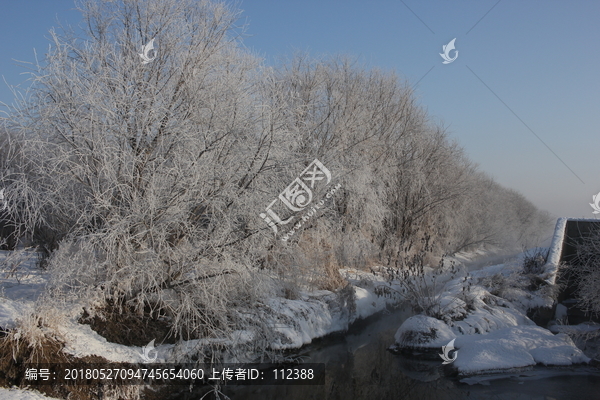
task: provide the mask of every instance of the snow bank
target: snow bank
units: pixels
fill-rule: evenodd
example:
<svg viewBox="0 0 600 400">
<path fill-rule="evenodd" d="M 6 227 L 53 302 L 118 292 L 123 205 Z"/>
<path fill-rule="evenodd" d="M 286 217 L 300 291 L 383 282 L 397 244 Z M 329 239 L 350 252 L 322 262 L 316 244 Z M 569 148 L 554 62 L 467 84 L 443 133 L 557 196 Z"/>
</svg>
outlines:
<svg viewBox="0 0 600 400">
<path fill-rule="evenodd" d="M 324 290 L 300 293 L 300 298 L 296 300 L 274 297 L 266 300 L 261 314 L 255 316 L 271 326 L 276 338 L 270 345 L 275 349 L 287 349 L 298 348 L 328 334 L 345 330 L 358 319 L 366 318 L 385 309 L 390 304 L 399 303 L 395 296 L 379 296 L 375 294 L 376 288 L 388 286 L 384 279 L 365 272 L 348 270 L 343 272 L 353 276 L 349 280 L 354 284 L 343 293 L 335 293 Z M 86 325 L 78 323 L 82 307 L 72 307 L 61 312 L 65 319 L 56 326 L 57 334 L 65 343 L 64 352 L 78 358 L 90 356 L 100 356 L 111 362 L 143 362 L 143 349 L 139 347 L 122 345 L 110 342 Z M 14 276 L 0 282 L 0 286 L 5 298 L 0 301 L 0 327 L 7 329 L 16 328 L 19 318 L 31 314 L 34 310 L 35 301 L 44 289 L 47 279 L 47 275 L 31 262 L 22 266 L 21 275 L 18 280 Z M 156 362 L 168 362 L 193 353 L 203 346 L 214 344 L 232 348 L 254 339 L 254 332 L 244 331 L 237 331 L 230 337 L 183 341 L 175 345 L 165 344 L 156 346 L 157 358 Z M 8 252 L 0 252 L 0 257 L 7 257 Z"/>
<path fill-rule="evenodd" d="M 268 299 L 270 310 L 266 316 L 269 325 L 273 326 L 273 331 L 279 333 L 278 338 L 271 346 L 276 349 L 298 348 L 309 343 L 315 338 L 323 336 L 333 332 L 343 330 L 347 328 L 349 321 L 348 315 L 344 315 L 343 311 L 336 307 L 333 293 L 329 292 L 317 297 L 312 297 L 305 293 L 301 300 L 294 300 L 279 298 Z"/>
<path fill-rule="evenodd" d="M 529 276 L 523 272 L 524 259 L 529 253 L 523 253 L 505 264 L 493 265 L 446 282 L 439 299 L 439 308 L 433 309 L 435 318 L 423 315 L 412 316 L 399 327 L 395 337 L 396 349 L 401 348 L 425 351 L 442 347 L 455 338 L 454 346 L 459 350 L 457 359 L 452 365 L 461 375 L 478 374 L 532 366 L 537 364 L 552 365 L 568 365 L 590 361 L 566 334 L 555 335 L 548 330 L 537 326 L 525 315 L 528 309 L 551 306 L 554 301 L 548 289 L 555 278 L 560 250 L 556 252 L 557 242 L 561 244 L 566 220 L 559 220 L 549 260 L 543 267 L 541 275 L 547 282 L 534 291 L 527 289 Z"/>
<path fill-rule="evenodd" d="M 550 365 L 570 365 L 576 363 L 586 363 L 590 361 L 566 334 L 553 335 L 550 331 L 537 326 L 518 326 L 494 331 L 485 335 L 468 335 L 456 337 L 455 346 L 458 350 L 457 358 L 453 365 L 461 375 L 466 375 L 515 368 L 529 367 L 537 364 Z"/>
<path fill-rule="evenodd" d="M 354 284 L 349 293 L 345 294 L 326 291 L 304 292 L 301 299 L 297 300 L 278 298 L 269 299 L 268 304 L 270 311 L 264 316 L 275 332 L 279 333 L 279 338 L 270 346 L 276 349 L 287 349 L 298 348 L 310 343 L 315 339 L 333 333 L 347 330 L 350 325 L 357 320 L 366 318 L 386 309 L 388 305 L 393 305 L 399 302 L 397 297 L 391 296 L 378 296 L 375 292 L 376 288 L 390 287 L 382 278 L 371 276 L 366 273 L 358 271 L 351 271 L 355 279 L 349 278 L 350 282 Z"/>
<path fill-rule="evenodd" d="M 456 338 L 454 345 L 458 352 L 457 359 L 452 365 L 462 375 L 478 374 L 532 366 L 537 364 L 552 365 L 570 365 L 576 363 L 585 363 L 590 361 L 566 334 L 553 335 L 550 331 L 534 325 L 529 319 L 512 318 L 509 312 L 503 317 L 498 318 L 499 323 L 496 327 L 488 320 L 487 325 L 468 323 L 471 333 L 467 334 L 460 333 L 468 318 L 458 322 L 452 327 L 440 320 L 422 315 L 418 315 L 408 318 L 396 332 L 395 339 L 397 346 L 408 349 L 425 350 L 439 349 Z M 471 317 L 473 321 L 484 321 L 488 319 L 477 314 L 486 312 L 486 310 L 477 310 Z M 512 326 L 496 328 L 503 324 Z M 480 333 L 472 332 L 476 327 Z"/>
<path fill-rule="evenodd" d="M 351 320 L 353 322 L 357 319 L 363 319 L 383 310 L 386 309 L 388 303 L 388 299 L 384 297 L 378 296 L 372 291 L 364 288 L 354 286 L 355 296 L 355 306 L 356 310 L 355 314 Z"/>
<path fill-rule="evenodd" d="M 345 295 L 324 290 L 300 293 L 300 298 L 295 300 L 275 297 L 266 300 L 261 315 L 256 315 L 271 327 L 276 337 L 270 346 L 274 349 L 288 349 L 299 348 L 315 339 L 332 333 L 346 330 L 357 319 L 365 318 L 385 309 L 388 305 L 396 302 L 393 298 L 379 297 L 370 290 L 353 285 Z M 79 358 L 87 356 L 99 355 L 113 362 L 143 362 L 143 350 L 138 347 L 121 345 L 109 342 L 86 325 L 79 324 L 74 317 L 70 322 L 59 328 L 61 336 L 65 339 L 65 352 Z M 191 353 L 203 346 L 216 343 L 230 347 L 253 340 L 254 333 L 247 331 L 236 331 L 231 338 L 206 339 L 183 341 L 176 345 L 166 344 L 158 346 L 155 349 L 158 355 L 157 362 L 167 362 L 175 356 Z M 361 271 L 356 274 L 368 275 Z"/>
<path fill-rule="evenodd" d="M 70 322 L 58 327 L 60 335 L 66 343 L 63 352 L 79 358 L 96 355 L 104 358 L 112 362 L 132 362 L 139 363 L 143 362 L 142 355 L 143 351 L 140 347 L 122 345 L 110 342 L 91 329 L 89 325 L 80 324 L 75 320 L 71 320 Z M 156 347 L 158 355 L 157 362 L 166 362 L 166 359 L 159 357 L 166 353 L 166 349 L 173 345 L 164 345 Z"/>
</svg>

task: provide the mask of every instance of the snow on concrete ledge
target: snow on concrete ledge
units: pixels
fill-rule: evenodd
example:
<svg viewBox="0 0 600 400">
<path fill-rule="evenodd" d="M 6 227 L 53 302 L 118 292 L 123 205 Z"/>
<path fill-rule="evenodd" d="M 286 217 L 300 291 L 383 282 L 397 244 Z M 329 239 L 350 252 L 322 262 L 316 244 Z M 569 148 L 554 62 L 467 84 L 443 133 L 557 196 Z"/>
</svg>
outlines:
<svg viewBox="0 0 600 400">
<path fill-rule="evenodd" d="M 593 222 L 598 223 L 600 220 L 598 219 L 578 218 L 562 217 L 557 220 L 551 245 L 549 251 L 547 260 L 543 270 L 542 278 L 546 279 L 550 283 L 554 285 L 562 253 L 567 223 L 570 221 L 583 222 Z"/>
<path fill-rule="evenodd" d="M 547 261 L 543 268 L 543 273 L 541 277 L 546 280 L 550 284 L 555 284 L 556 277 L 560 261 L 565 232 L 565 229 L 568 218 L 559 218 L 556 224 L 550 248 L 548 254 Z"/>
</svg>

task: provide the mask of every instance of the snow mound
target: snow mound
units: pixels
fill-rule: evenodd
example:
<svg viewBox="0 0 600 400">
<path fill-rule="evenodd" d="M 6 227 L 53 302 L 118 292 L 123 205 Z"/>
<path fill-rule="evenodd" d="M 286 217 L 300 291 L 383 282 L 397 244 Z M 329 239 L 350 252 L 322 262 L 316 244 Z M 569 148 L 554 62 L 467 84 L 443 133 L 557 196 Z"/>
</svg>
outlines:
<svg viewBox="0 0 600 400">
<path fill-rule="evenodd" d="M 521 325 L 534 325 L 534 322 L 529 319 L 523 311 L 515 307 L 512 303 L 491 294 L 485 289 L 479 286 L 475 286 L 470 289 L 473 295 L 472 302 L 473 311 L 466 312 L 467 316 L 463 320 L 457 321 L 452 321 L 450 324 L 458 334 L 483 334 L 494 330 Z"/>
<path fill-rule="evenodd" d="M 590 361 L 566 334 L 553 335 L 550 331 L 537 326 L 519 326 L 508 328 L 500 329 L 485 335 L 467 335 L 458 337 L 455 342 L 455 346 L 458 350 L 457 360 L 452 365 L 458 369 L 460 375 L 467 375 L 514 368 L 530 367 L 537 364 L 552 365 L 569 365 L 577 363 L 586 363 Z"/>
<path fill-rule="evenodd" d="M 553 248 L 550 262 L 545 264 L 540 272 L 532 278 L 532 273 L 523 270 L 528 252 L 521 253 L 513 260 L 502 264 L 489 266 L 476 271 L 471 271 L 469 276 L 460 277 L 447 281 L 437 299 L 436 307 L 423 310 L 430 316 L 420 315 L 409 318 L 399 328 L 395 337 L 396 347 L 415 351 L 439 349 L 456 337 L 454 345 L 458 350 L 457 360 L 451 365 L 462 375 L 470 375 L 503 371 L 533 366 L 537 364 L 560 366 L 589 362 L 590 360 L 565 333 L 554 334 L 548 330 L 537 326 L 526 316 L 526 311 L 538 307 L 550 307 L 554 301 L 551 288 L 556 270 L 556 252 Z M 554 244 L 559 243 L 564 225 L 558 221 Z M 538 289 L 530 289 L 531 284 L 543 280 Z M 591 327 L 581 327 L 580 331 L 591 331 Z M 543 254 L 544 249 L 538 248 L 533 252 Z M 563 327 L 554 330 L 567 332 Z"/>
<path fill-rule="evenodd" d="M 395 334 L 395 339 L 396 343 L 403 347 L 414 348 L 437 348 L 447 344 L 451 340 L 455 338 L 456 334 L 443 322 L 434 318 L 423 315 L 417 315 L 409 318 L 404 322 Z"/>
</svg>

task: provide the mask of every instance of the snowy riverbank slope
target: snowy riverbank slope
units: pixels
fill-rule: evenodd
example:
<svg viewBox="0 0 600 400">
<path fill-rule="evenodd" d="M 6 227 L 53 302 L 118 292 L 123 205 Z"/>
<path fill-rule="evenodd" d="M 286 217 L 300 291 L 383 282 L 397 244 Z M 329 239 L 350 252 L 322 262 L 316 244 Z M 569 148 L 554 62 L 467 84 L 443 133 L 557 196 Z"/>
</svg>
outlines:
<svg viewBox="0 0 600 400">
<path fill-rule="evenodd" d="M 337 293 L 325 290 L 300 293 L 296 299 L 276 297 L 264 299 L 259 316 L 276 334 L 276 338 L 271 344 L 272 349 L 287 349 L 298 348 L 330 333 L 346 330 L 357 319 L 365 318 L 399 302 L 399 297 L 392 295 L 379 296 L 375 294 L 377 286 L 393 287 L 381 278 L 365 272 L 345 271 L 348 281 L 352 283 Z M 17 253 L 4 251 L 0 255 L 0 328 L 26 335 L 33 319 L 30 318 L 44 301 L 41 297 L 49 278 L 48 273 L 36 267 L 37 254 L 24 252 L 17 257 Z M 72 305 L 68 309 L 50 310 L 57 318 L 50 316 L 52 328 L 44 328 L 47 334 L 59 339 L 64 346 L 61 351 L 76 358 L 98 356 L 110 362 L 143 362 L 144 351 L 141 347 L 129 346 L 110 342 L 87 325 L 78 323 L 84 308 Z M 202 346 L 217 343 L 225 348 L 233 348 L 254 339 L 253 331 L 236 331 L 228 338 L 181 341 L 176 344 L 160 344 L 156 346 L 157 357 L 156 362 L 172 362 L 196 354 Z M 50 399 L 38 392 L 13 388 L 0 388 L 0 399 L 17 399 L 21 400 Z M 241 360 L 239 354 L 224 361 L 252 361 L 253 354 L 248 354 L 248 358 Z"/>
<path fill-rule="evenodd" d="M 447 281 L 440 296 L 440 302 L 448 311 L 438 318 L 422 315 L 413 316 L 405 321 L 395 334 L 396 350 L 439 350 L 455 338 L 454 346 L 458 351 L 452 365 L 461 376 L 533 366 L 537 364 L 550 365 L 568 365 L 590 361 L 566 334 L 555 335 L 548 330 L 537 326 L 526 315 L 528 310 L 544 307 L 552 307 L 556 290 L 554 283 L 558 265 L 555 261 L 551 251 L 548 263 L 531 263 L 531 254 L 541 254 L 541 249 L 522 254 L 502 264 L 490 266 Z"/>
<path fill-rule="evenodd" d="M 277 338 L 270 346 L 274 349 L 287 349 L 298 348 L 309 343 L 314 339 L 333 333 L 346 330 L 354 321 L 373 315 L 400 301 L 397 295 L 379 296 L 375 293 L 375 288 L 381 286 L 392 287 L 381 278 L 365 272 L 355 271 L 345 271 L 347 278 L 351 283 L 349 287 L 337 293 L 324 290 L 300 293 L 298 299 L 289 299 L 278 297 L 266 299 L 260 317 L 278 333 Z M 48 277 L 46 273 L 34 267 L 35 255 L 32 253 L 28 262 L 20 266 L 17 274 L 11 274 L 6 270 L 0 271 L 3 278 L 0 282 L 0 328 L 5 329 L 19 329 L 19 324 L 35 310 L 35 301 L 43 290 Z M 97 355 L 114 362 L 142 362 L 142 348 L 134 346 L 127 346 L 109 342 L 86 325 L 78 322 L 83 308 L 73 308 L 68 313 L 63 310 L 65 318 L 56 326 L 56 334 L 66 343 L 63 351 L 78 358 Z M 186 349 L 191 352 L 204 344 L 206 340 L 190 340 L 175 344 L 164 344 L 156 347 L 159 357 L 156 361 L 172 361 L 175 356 Z M 254 333 L 237 331 L 229 338 L 213 339 L 222 344 L 233 346 L 252 339 Z M 0 252 L 0 258 L 9 256 L 11 252 Z"/>
<path fill-rule="evenodd" d="M 507 263 L 481 269 L 453 279 L 448 275 L 440 301 L 450 315 L 463 317 L 445 321 L 417 316 L 409 319 L 397 333 L 397 342 L 406 344 L 407 338 L 402 332 L 413 331 L 413 341 L 425 347 L 439 348 L 453 338 L 458 337 L 455 344 L 459 351 L 459 357 L 455 363 L 461 373 L 468 374 L 500 367 L 521 366 L 547 362 L 556 365 L 587 361 L 567 339 L 566 335 L 556 336 L 536 326 L 526 315 L 526 308 L 551 304 L 551 298 L 542 290 L 528 291 L 518 285 L 493 289 L 496 284 L 513 280 L 518 275 L 522 257 Z M 323 291 L 301 292 L 296 299 L 274 297 L 265 299 L 261 317 L 277 334 L 277 339 L 270 344 L 273 349 L 287 349 L 298 348 L 328 334 L 346 330 L 353 322 L 370 316 L 402 301 L 401 294 L 402 288 L 397 281 L 389 281 L 376 271 L 368 272 L 344 269 L 343 274 L 351 285 L 339 292 Z M 35 254 L 27 263 L 20 266 L 17 273 L 1 272 L 3 278 L 0 282 L 0 326 L 5 329 L 19 329 L 19 324 L 35 309 L 36 299 L 43 290 L 47 277 L 44 272 L 34 267 Z M 78 323 L 81 308 L 75 308 L 55 326 L 56 333 L 64 342 L 64 352 L 76 357 L 99 356 L 114 362 L 142 362 L 143 348 L 112 343 L 86 325 Z M 157 362 L 170 362 L 197 351 L 199 347 L 208 344 L 208 340 L 192 340 L 171 344 L 163 344 L 156 347 L 158 355 Z M 211 340 L 228 347 L 233 347 L 254 339 L 253 332 L 237 331 L 230 337 Z M 470 282 L 466 301 L 460 299 L 466 281 Z M 251 354 L 248 359 L 230 358 L 229 362 L 250 361 Z M 420 340 L 414 332 L 426 332 Z M 440 333 L 432 341 L 432 330 Z M 522 338 L 521 342 L 510 344 L 517 337 Z M 0 257 L 9 257 L 9 252 L 2 252 Z"/>
</svg>

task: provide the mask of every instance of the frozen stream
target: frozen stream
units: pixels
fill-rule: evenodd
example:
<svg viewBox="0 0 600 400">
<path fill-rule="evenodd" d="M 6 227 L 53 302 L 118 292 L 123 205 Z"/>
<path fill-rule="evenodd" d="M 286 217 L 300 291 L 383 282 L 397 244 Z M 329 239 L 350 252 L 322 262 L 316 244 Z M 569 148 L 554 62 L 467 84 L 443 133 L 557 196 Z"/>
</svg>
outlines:
<svg viewBox="0 0 600 400">
<path fill-rule="evenodd" d="M 233 400 L 242 399 L 304 399 L 417 399 L 421 400 L 466 399 L 498 399 L 575 400 L 600 399 L 600 372 L 590 367 L 547 368 L 539 367 L 518 374 L 492 375 L 478 379 L 480 383 L 471 385 L 450 377 L 445 377 L 441 361 L 424 361 L 390 353 L 387 349 L 394 341 L 394 334 L 403 321 L 411 315 L 410 309 L 406 308 L 386 315 L 378 315 L 356 324 L 345 334 L 334 334 L 302 348 L 298 353 L 310 358 L 305 362 L 326 363 L 326 381 L 324 386 L 250 386 L 226 387 L 221 391 Z M 204 391 L 181 393 L 170 398 L 180 400 L 199 399 Z M 209 395 L 204 399 L 215 398 Z"/>
</svg>

